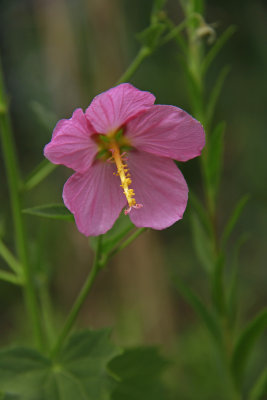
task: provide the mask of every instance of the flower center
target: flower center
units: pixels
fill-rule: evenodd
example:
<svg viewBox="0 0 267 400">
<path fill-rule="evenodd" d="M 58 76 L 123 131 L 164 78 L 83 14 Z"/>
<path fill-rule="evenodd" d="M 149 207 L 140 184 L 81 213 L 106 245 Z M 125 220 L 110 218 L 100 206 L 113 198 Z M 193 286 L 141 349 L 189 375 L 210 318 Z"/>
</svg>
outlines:
<svg viewBox="0 0 267 400">
<path fill-rule="evenodd" d="M 112 158 L 113 158 L 117 168 L 117 174 L 120 178 L 121 182 L 121 187 L 123 188 L 123 192 L 127 200 L 129 207 L 124 211 L 126 216 L 130 212 L 132 207 L 136 209 L 143 207 L 141 204 L 137 204 L 135 198 L 134 199 L 135 194 L 133 189 L 129 188 L 132 182 L 129 171 L 127 163 L 126 153 L 121 153 L 118 145 L 115 141 L 111 141 L 110 146 L 110 150 L 112 154 Z"/>
</svg>

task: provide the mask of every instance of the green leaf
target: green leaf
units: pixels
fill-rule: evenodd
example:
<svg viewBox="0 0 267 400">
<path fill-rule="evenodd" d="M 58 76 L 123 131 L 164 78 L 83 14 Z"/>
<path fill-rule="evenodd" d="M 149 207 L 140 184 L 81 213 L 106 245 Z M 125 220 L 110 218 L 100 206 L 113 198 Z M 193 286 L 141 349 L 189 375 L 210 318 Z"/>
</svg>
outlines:
<svg viewBox="0 0 267 400">
<path fill-rule="evenodd" d="M 19 262 L 8 248 L 0 238 L 0 254 L 7 264 L 16 274 L 17 275 L 21 275 L 22 273 L 22 267 L 20 263 Z"/>
<path fill-rule="evenodd" d="M 53 164 L 52 163 L 45 159 L 29 174 L 30 175 L 26 178 L 25 182 L 22 187 L 22 190 L 31 190 L 44 180 L 50 173 L 56 169 L 57 165 Z"/>
<path fill-rule="evenodd" d="M 191 215 L 191 219 L 193 236 L 194 244 L 197 256 L 199 261 L 202 265 L 205 270 L 209 273 L 213 270 L 214 262 L 214 257 L 213 253 L 211 240 L 207 232 L 201 223 L 201 222 L 196 213 L 193 212 Z"/>
<path fill-rule="evenodd" d="M 153 25 L 154 25 L 162 21 L 162 20 L 166 20 L 166 15 L 164 11 L 163 12 L 163 8 L 166 2 L 166 0 L 154 0 L 151 13 L 150 16 L 150 24 Z"/>
<path fill-rule="evenodd" d="M 188 48 L 187 43 L 185 39 L 182 35 L 181 32 L 184 28 L 184 26 L 182 26 L 182 29 L 181 28 L 182 23 L 185 27 L 187 25 L 186 21 L 185 21 L 177 26 L 174 25 L 171 20 L 167 19 L 166 22 L 166 24 L 168 24 L 169 33 L 165 37 L 163 42 L 166 42 L 166 37 L 172 37 L 176 42 L 180 49 L 180 51 L 182 50 L 184 56 L 187 57 L 188 53 Z"/>
<path fill-rule="evenodd" d="M 186 87 L 187 91 L 188 89 L 188 94 L 189 94 L 193 112 L 196 119 L 201 120 L 202 114 L 202 107 L 203 109 L 202 100 L 202 96 L 201 89 L 199 85 L 191 71 L 188 66 L 187 62 L 182 55 L 178 55 L 178 59 L 184 71 L 185 77 L 187 82 Z M 204 121 L 199 121 L 202 122 Z"/>
<path fill-rule="evenodd" d="M 221 247 L 224 248 L 232 232 L 235 227 L 238 220 L 242 212 L 250 197 L 249 195 L 244 195 L 237 204 L 234 210 L 227 223 L 222 235 L 221 244 L 222 242 Z"/>
<path fill-rule="evenodd" d="M 14 274 L 0 269 L 0 280 L 3 280 L 7 282 L 11 283 L 15 285 L 23 285 L 24 282 L 22 277 L 18 276 L 17 276 Z"/>
<path fill-rule="evenodd" d="M 0 239 L 4 237 L 6 228 L 5 224 L 6 225 L 3 215 L 0 215 Z"/>
<path fill-rule="evenodd" d="M 0 390 L 15 395 L 20 395 L 23 400 L 34 400 L 36 394 L 36 400 L 43 399 L 39 389 L 43 387 L 42 383 L 51 366 L 50 362 L 37 352 L 34 350 L 26 348 L 16 348 L 8 350 L 2 350 L 0 353 Z"/>
<path fill-rule="evenodd" d="M 232 25 L 233 26 L 228 27 L 218 39 L 207 54 L 203 61 L 201 69 L 202 71 L 202 75 L 206 73 L 210 65 L 216 56 L 227 41 L 233 35 L 236 30 L 236 27 Z"/>
<path fill-rule="evenodd" d="M 186 284 L 179 279 L 175 278 L 174 283 L 177 288 L 182 296 L 185 300 L 194 310 L 198 316 L 200 318 L 207 328 L 214 340 L 221 346 L 222 341 L 220 328 L 214 315 L 203 302 L 198 295 L 193 292 Z"/>
<path fill-rule="evenodd" d="M 196 13 L 203 14 L 204 10 L 204 1 L 202 0 L 194 0 L 194 12 Z"/>
<path fill-rule="evenodd" d="M 191 189 L 189 192 L 189 200 L 192 204 L 195 211 L 199 219 L 199 220 L 205 229 L 208 235 L 211 235 L 212 233 L 212 229 L 211 224 L 206 211 L 203 205 Z"/>
<path fill-rule="evenodd" d="M 135 228 L 135 227 L 128 216 L 124 215 L 124 213 L 121 213 L 121 214 L 115 223 L 111 230 L 110 230 L 102 237 L 101 248 L 102 253 L 105 254 L 109 253 L 113 248 L 114 247 L 122 241 L 131 230 Z M 95 250 L 96 249 L 97 237 L 90 237 L 90 243 L 93 250 Z"/>
<path fill-rule="evenodd" d="M 238 284 L 239 280 L 238 278 L 239 260 L 239 256 L 240 250 L 243 245 L 248 239 L 248 234 L 243 234 L 235 244 L 234 248 L 233 261 L 231 269 L 232 272 L 229 286 L 227 303 L 228 317 L 228 323 L 231 330 L 234 327 L 236 319 L 238 306 L 237 296 L 238 292 Z"/>
<path fill-rule="evenodd" d="M 208 129 L 211 124 L 216 104 L 219 97 L 226 77 L 230 70 L 230 66 L 225 66 L 220 72 L 211 92 L 207 106 L 206 111 L 205 121 L 206 129 Z"/>
<path fill-rule="evenodd" d="M 267 368 L 265 368 L 262 373 L 257 380 L 252 389 L 248 398 L 248 400 L 265 400 L 263 399 L 267 398 Z"/>
<path fill-rule="evenodd" d="M 267 327 L 267 308 L 266 308 L 258 314 L 247 326 L 243 331 L 240 336 L 235 346 L 231 362 L 231 366 L 233 375 L 237 386 L 241 386 L 243 379 L 245 368 L 249 357 L 259 336 L 260 336 Z"/>
<path fill-rule="evenodd" d="M 73 221 L 74 218 L 71 212 L 62 204 L 46 204 L 48 205 L 44 205 L 30 208 L 26 209 L 23 210 L 23 213 L 36 216 L 54 219 L 67 220 Z"/>
<path fill-rule="evenodd" d="M 166 0 L 154 0 L 153 9 L 152 14 L 159 13 L 157 12 L 161 11 L 164 6 L 166 2 Z"/>
<path fill-rule="evenodd" d="M 32 101 L 30 105 L 33 111 L 42 125 L 50 132 L 53 130 L 58 120 L 57 116 L 40 103 L 37 101 Z"/>
<path fill-rule="evenodd" d="M 10 393 L 6 393 L 0 392 L 0 400 L 19 400 L 21 399 L 20 396 L 11 394 Z"/>
<path fill-rule="evenodd" d="M 223 139 L 225 128 L 225 122 L 220 122 L 215 128 L 209 138 L 207 145 L 207 156 L 205 164 L 205 172 L 210 194 L 212 199 L 214 203 L 216 199 L 216 194 L 217 194 L 220 181 L 221 173 L 222 162 L 223 146 Z"/>
<path fill-rule="evenodd" d="M 223 274 L 225 262 L 224 257 L 221 253 L 217 258 L 214 269 L 212 273 L 212 297 L 214 306 L 218 313 L 223 315 L 225 312 L 225 298 L 224 293 Z"/>
<path fill-rule="evenodd" d="M 166 28 L 165 24 L 161 23 L 155 23 L 150 26 L 140 33 L 136 35 L 139 41 L 144 47 L 148 48 L 152 51 L 154 51 L 158 45 L 161 37 Z"/>
<path fill-rule="evenodd" d="M 117 377 L 118 383 L 112 395 L 112 400 L 163 400 L 161 399 L 167 400 L 167 395 L 166 390 L 160 379 L 163 372 L 169 363 L 164 359 L 160 355 L 157 348 L 151 347 L 142 347 L 125 350 L 123 354 L 113 359 L 109 364 L 109 368 L 113 376 Z"/>
<path fill-rule="evenodd" d="M 19 395 L 19 400 L 109 400 L 115 381 L 108 373 L 107 366 L 111 359 L 119 353 L 109 339 L 110 330 L 102 330 L 100 331 L 84 331 L 73 335 L 63 349 L 57 360 L 53 361 L 43 356 L 36 351 L 28 348 L 17 348 L 0 351 L 0 390 L 11 394 Z"/>
</svg>

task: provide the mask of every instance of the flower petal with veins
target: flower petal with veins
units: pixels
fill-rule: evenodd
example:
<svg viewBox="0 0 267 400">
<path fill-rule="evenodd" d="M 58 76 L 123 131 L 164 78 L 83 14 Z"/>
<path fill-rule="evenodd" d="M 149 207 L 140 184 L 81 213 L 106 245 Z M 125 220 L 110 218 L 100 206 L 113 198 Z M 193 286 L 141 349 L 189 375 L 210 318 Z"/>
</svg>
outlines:
<svg viewBox="0 0 267 400">
<path fill-rule="evenodd" d="M 143 207 L 137 210 L 133 208 L 129 214 L 130 218 L 135 225 L 139 227 L 149 227 L 160 230 L 168 227 L 183 217 L 187 202 L 188 196 L 188 187 L 182 174 L 175 164 L 173 160 L 160 157 L 147 153 L 138 151 L 134 151 L 129 154 L 128 164 L 132 179 L 132 186 L 135 192 L 137 202 L 142 204 Z"/>
<path fill-rule="evenodd" d="M 140 150 L 145 151 L 160 156 L 171 158 L 180 161 L 186 161 L 200 155 L 202 149 L 205 143 L 205 137 L 203 128 L 200 123 L 186 112 L 177 107 L 166 105 L 155 105 L 141 115 L 131 120 L 127 125 L 126 136 L 134 147 Z"/>
<path fill-rule="evenodd" d="M 114 165 L 100 161 L 96 161 L 85 174 L 76 173 L 70 177 L 64 185 L 63 194 L 63 199 L 66 206 L 74 215 L 77 226 L 80 232 L 87 236 L 96 236 L 103 234 L 111 228 L 118 217 L 122 209 L 126 204 L 126 200 L 121 189 L 119 178 L 113 174 L 116 170 Z"/>
<path fill-rule="evenodd" d="M 155 97 L 151 93 L 143 91 L 137 89 L 129 83 L 123 83 L 96 96 L 86 111 L 86 116 L 97 132 L 102 134 L 106 134 L 114 131 L 118 129 L 122 126 L 128 123 L 128 121 L 147 110 L 151 106 L 155 103 Z"/>
<path fill-rule="evenodd" d="M 55 164 L 62 164 L 78 172 L 82 173 L 90 167 L 97 153 L 98 149 L 96 144 L 92 139 L 92 135 L 95 131 L 88 121 L 86 119 L 82 109 L 76 109 L 70 119 L 63 119 L 58 122 L 54 130 L 51 142 L 46 145 L 44 151 L 45 157 Z"/>
</svg>

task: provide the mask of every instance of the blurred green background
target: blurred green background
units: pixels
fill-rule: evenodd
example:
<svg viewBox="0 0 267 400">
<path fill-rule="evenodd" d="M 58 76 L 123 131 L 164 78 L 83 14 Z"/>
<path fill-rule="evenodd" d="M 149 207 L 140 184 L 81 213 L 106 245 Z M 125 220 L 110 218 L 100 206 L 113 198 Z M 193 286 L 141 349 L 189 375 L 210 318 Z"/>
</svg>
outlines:
<svg viewBox="0 0 267 400">
<path fill-rule="evenodd" d="M 69 118 L 76 107 L 85 109 L 96 94 L 114 85 L 136 54 L 140 46 L 134 35 L 149 25 L 153 0 L 0 0 L 0 50 L 8 93 L 17 149 L 23 177 L 27 175 L 43 158 L 43 147 L 50 139 L 55 121 L 61 118 Z M 79 323 L 93 327 L 112 326 L 114 339 L 121 345 L 132 345 L 142 343 L 160 343 L 174 361 L 173 370 L 168 378 L 181 399 L 212 399 L 216 389 L 217 399 L 224 398 L 224 380 L 218 378 L 221 372 L 210 338 L 190 308 L 184 302 L 172 284 L 172 274 L 178 275 L 205 298 L 208 288 L 207 278 L 194 252 L 190 226 L 190 200 L 184 219 L 165 231 L 146 233 L 116 258 L 100 276 L 81 313 Z M 266 165 L 267 123 L 266 95 L 267 91 L 267 6 L 263 0 L 209 0 L 206 5 L 206 21 L 215 24 L 218 35 L 233 23 L 238 29 L 213 64 L 207 84 L 211 88 L 220 67 L 228 63 L 231 68 L 216 110 L 216 119 L 227 121 L 223 177 L 219 200 L 219 227 L 225 222 L 238 199 L 247 192 L 251 197 L 233 235 L 233 242 L 244 232 L 250 235 L 240 254 L 239 285 L 239 324 L 242 325 L 267 302 L 266 280 L 267 198 L 266 193 L 267 171 Z M 49 272 L 56 320 L 59 325 L 74 299 L 91 265 L 92 253 L 88 247 L 88 242 L 71 223 L 44 220 L 27 216 L 32 261 L 42 276 Z M 175 43 L 169 43 L 144 62 L 131 81 L 136 87 L 155 93 L 158 103 L 176 105 L 190 112 L 190 106 L 186 91 L 184 75 L 179 63 L 179 50 Z M 0 343 L 6 344 L 13 340 L 26 341 L 28 331 L 19 291 L 8 284 L 0 282 Z M 61 201 L 62 186 L 71 172 L 64 167 L 59 167 L 46 180 L 27 195 L 25 202 L 26 207 Z M 12 247 L 12 228 L 3 161 L 0 154 L 1 205 L 0 222 L 1 231 L 6 233 L 7 243 Z M 197 159 L 180 166 L 190 187 L 201 195 L 201 179 L 199 163 Z M 262 337 L 249 367 L 248 382 L 254 378 L 267 358 L 266 338 Z M 178 0 L 168 0 L 165 10 L 176 24 L 183 19 Z"/>
</svg>

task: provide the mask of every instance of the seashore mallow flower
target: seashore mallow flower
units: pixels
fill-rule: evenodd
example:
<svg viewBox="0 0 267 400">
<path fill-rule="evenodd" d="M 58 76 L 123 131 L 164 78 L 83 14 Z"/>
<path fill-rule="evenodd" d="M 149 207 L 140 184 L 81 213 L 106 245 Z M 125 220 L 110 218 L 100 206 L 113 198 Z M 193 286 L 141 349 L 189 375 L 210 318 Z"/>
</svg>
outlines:
<svg viewBox="0 0 267 400">
<path fill-rule="evenodd" d="M 53 131 L 51 142 L 46 145 L 44 151 L 45 157 L 55 164 L 62 164 L 76 171 L 65 183 L 63 191 L 63 199 L 66 206 L 74 215 L 77 226 L 80 232 L 87 236 L 95 236 L 103 234 L 111 228 L 123 209 L 137 227 L 149 227 L 160 230 L 168 227 L 183 217 L 188 197 L 188 189 L 184 177 L 173 160 L 186 161 L 199 155 L 205 143 L 205 135 L 200 123 L 180 108 L 168 105 L 154 105 L 155 99 L 153 94 L 138 89 L 128 83 L 123 83 L 96 96 L 85 112 L 79 108 L 75 110 L 71 118 L 60 120 Z"/>
</svg>

